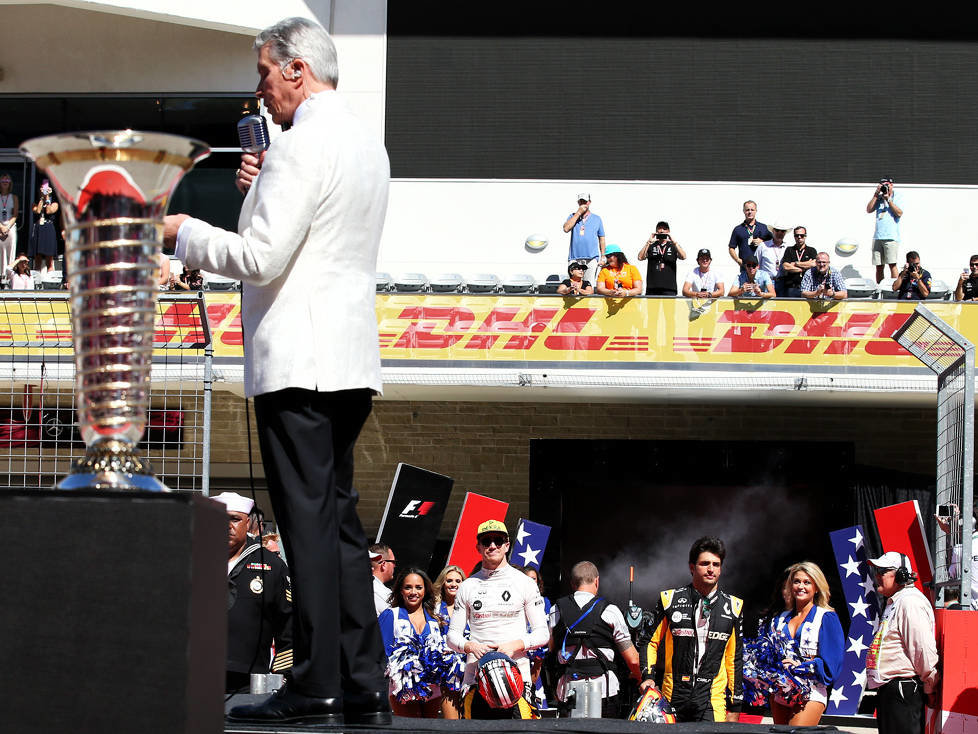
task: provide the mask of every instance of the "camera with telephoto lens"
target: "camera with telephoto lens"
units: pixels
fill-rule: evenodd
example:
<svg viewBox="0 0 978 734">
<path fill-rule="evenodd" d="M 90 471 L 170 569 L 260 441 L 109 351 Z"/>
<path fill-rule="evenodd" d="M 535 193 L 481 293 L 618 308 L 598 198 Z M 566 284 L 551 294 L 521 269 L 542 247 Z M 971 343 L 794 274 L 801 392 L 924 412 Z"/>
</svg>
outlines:
<svg viewBox="0 0 978 734">
<path fill-rule="evenodd" d="M 879 183 L 880 183 L 880 196 L 889 196 L 891 191 L 891 181 L 886 178 L 882 178 Z"/>
</svg>

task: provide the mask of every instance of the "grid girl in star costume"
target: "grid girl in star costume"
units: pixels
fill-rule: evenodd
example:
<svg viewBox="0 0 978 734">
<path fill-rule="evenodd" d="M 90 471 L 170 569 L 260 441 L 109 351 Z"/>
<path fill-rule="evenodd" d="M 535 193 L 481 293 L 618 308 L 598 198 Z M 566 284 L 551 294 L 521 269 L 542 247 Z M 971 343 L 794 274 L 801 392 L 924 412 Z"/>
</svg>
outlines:
<svg viewBox="0 0 978 734">
<path fill-rule="evenodd" d="M 387 672 L 390 688 L 390 703 L 397 716 L 420 718 L 438 718 L 441 712 L 442 686 L 449 677 L 458 678 L 462 663 L 448 655 L 442 628 L 442 620 L 435 610 L 435 597 L 431 581 L 424 572 L 416 568 L 408 568 L 396 576 L 390 600 L 391 608 L 385 610 L 377 617 L 388 658 Z"/>
<path fill-rule="evenodd" d="M 465 573 L 459 566 L 449 565 L 442 569 L 434 583 L 435 605 L 439 615 L 443 634 L 447 634 L 448 627 L 454 610 L 455 598 L 459 587 L 466 577 Z M 465 656 L 446 648 L 445 656 L 451 656 L 454 661 L 452 669 L 455 673 L 442 685 L 442 719 L 460 719 L 462 675 L 465 663 Z"/>
<path fill-rule="evenodd" d="M 827 581 L 821 569 L 813 562 L 806 561 L 789 566 L 783 592 L 786 609 L 771 621 L 771 632 L 786 637 L 802 662 L 790 667 L 789 673 L 809 680 L 811 684 L 807 700 L 791 705 L 782 698 L 772 695 L 770 703 L 775 724 L 789 724 L 799 726 L 817 726 L 827 704 L 829 688 L 838 676 L 842 666 L 844 651 L 844 635 L 838 615 L 829 605 L 830 595 Z"/>
</svg>

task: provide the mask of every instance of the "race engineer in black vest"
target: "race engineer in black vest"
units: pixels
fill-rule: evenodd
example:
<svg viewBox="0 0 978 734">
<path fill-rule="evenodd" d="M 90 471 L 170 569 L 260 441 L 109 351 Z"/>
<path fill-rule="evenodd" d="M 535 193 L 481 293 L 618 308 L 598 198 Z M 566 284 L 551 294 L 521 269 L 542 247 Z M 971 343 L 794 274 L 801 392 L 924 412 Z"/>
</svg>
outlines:
<svg viewBox="0 0 978 734">
<path fill-rule="evenodd" d="M 562 704 L 559 708 L 562 715 L 569 713 L 569 707 L 565 706 L 571 680 L 597 679 L 602 690 L 602 718 L 618 718 L 618 701 L 619 683 L 614 668 L 614 649 L 618 650 L 635 679 L 642 680 L 638 652 L 632 642 L 622 613 L 617 607 L 598 595 L 600 581 L 597 567 L 588 560 L 576 564 L 571 571 L 572 594 L 557 600 L 551 611 L 552 642 L 561 676 L 557 685 L 557 697 Z"/>
<path fill-rule="evenodd" d="M 742 703 L 743 642 L 742 631 L 743 601 L 720 590 L 718 584 L 726 548 L 719 538 L 706 536 L 697 540 L 690 549 L 688 561 L 693 583 L 681 588 L 662 591 L 653 614 L 643 627 L 638 648 L 642 657 L 643 689 L 649 687 L 661 649 L 664 665 L 663 694 L 674 708 L 679 721 L 738 721 Z"/>
</svg>

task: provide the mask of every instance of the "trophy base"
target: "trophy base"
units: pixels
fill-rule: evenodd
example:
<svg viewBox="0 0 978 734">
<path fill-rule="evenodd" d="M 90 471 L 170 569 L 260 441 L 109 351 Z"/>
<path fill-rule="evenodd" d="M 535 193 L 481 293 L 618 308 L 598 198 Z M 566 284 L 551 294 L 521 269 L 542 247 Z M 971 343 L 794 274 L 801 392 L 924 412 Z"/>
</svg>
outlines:
<svg viewBox="0 0 978 734">
<path fill-rule="evenodd" d="M 122 441 L 111 440 L 98 442 L 88 448 L 85 456 L 75 462 L 69 475 L 55 486 L 58 490 L 83 490 L 100 489 L 168 492 L 169 488 L 154 476 L 148 461 L 136 454 L 132 446 Z"/>
</svg>

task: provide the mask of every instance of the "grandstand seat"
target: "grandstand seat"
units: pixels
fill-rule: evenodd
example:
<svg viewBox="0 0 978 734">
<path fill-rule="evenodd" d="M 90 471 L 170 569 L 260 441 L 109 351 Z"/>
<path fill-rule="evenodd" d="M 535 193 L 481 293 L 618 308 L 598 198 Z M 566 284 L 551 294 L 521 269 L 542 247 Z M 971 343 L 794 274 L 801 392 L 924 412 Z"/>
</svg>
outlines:
<svg viewBox="0 0 978 734">
<path fill-rule="evenodd" d="M 389 273 L 383 272 L 378 272 L 375 274 L 376 292 L 390 292 L 393 288 L 393 282 L 392 277 Z"/>
<path fill-rule="evenodd" d="M 877 295 L 879 288 L 875 282 L 866 278 L 845 278 L 844 283 L 849 299 L 868 299 L 873 298 Z"/>
<path fill-rule="evenodd" d="M 414 293 L 426 291 L 428 286 L 428 279 L 423 273 L 403 273 L 394 278 L 394 288 L 397 293 Z"/>
<path fill-rule="evenodd" d="M 537 288 L 537 292 L 541 294 L 555 294 L 559 286 L 562 281 L 562 277 L 558 274 L 552 274 L 547 276 L 545 282 L 538 285 Z"/>
<path fill-rule="evenodd" d="M 458 293 L 463 291 L 465 287 L 465 282 L 462 276 L 457 273 L 443 273 L 431 278 L 429 284 L 431 292 L 436 293 Z"/>
<path fill-rule="evenodd" d="M 930 293 L 928 296 L 928 300 L 944 300 L 953 297 L 953 289 L 944 281 L 936 278 L 932 280 Z"/>
<path fill-rule="evenodd" d="M 205 286 L 208 290 L 219 291 L 233 291 L 241 289 L 239 281 L 212 273 L 208 273 L 206 279 Z"/>
<path fill-rule="evenodd" d="M 893 279 L 885 278 L 879 285 L 880 290 L 879 297 L 884 300 L 898 300 L 898 292 L 893 290 L 892 289 Z"/>
<path fill-rule="evenodd" d="M 534 292 L 536 285 L 536 280 L 532 275 L 526 274 L 515 274 L 504 280 L 502 284 L 503 291 L 508 294 L 528 294 Z"/>
<path fill-rule="evenodd" d="M 467 284 L 467 291 L 470 293 L 494 293 L 500 291 L 500 279 L 495 274 L 479 273 L 468 279 Z"/>
</svg>

